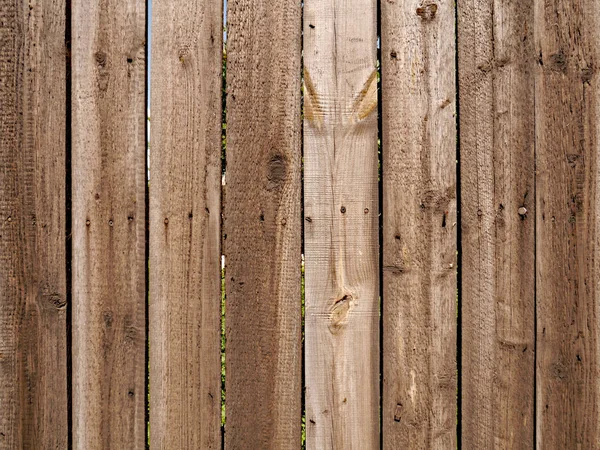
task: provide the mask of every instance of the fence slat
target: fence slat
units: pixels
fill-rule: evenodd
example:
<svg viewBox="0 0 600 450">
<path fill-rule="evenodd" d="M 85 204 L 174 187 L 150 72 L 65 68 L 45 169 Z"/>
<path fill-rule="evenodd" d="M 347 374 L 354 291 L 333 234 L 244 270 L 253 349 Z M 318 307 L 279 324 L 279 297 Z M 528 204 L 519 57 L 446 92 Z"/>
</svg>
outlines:
<svg viewBox="0 0 600 450">
<path fill-rule="evenodd" d="M 534 118 L 534 80 L 533 3 L 527 2 L 494 4 L 491 0 L 459 0 L 458 7 L 460 121 L 462 244 L 462 448 L 533 448 L 534 412 L 535 303 L 534 282 L 535 265 Z"/>
<path fill-rule="evenodd" d="M 383 441 L 385 449 L 408 448 L 450 449 L 456 446 L 456 237 L 457 233 L 456 204 L 455 35 L 454 2 L 445 0 L 438 2 L 382 2 L 381 44 L 383 133 L 382 137 L 383 207 L 383 401 L 382 409 Z"/>
<path fill-rule="evenodd" d="M 295 449 L 300 447 L 301 389 L 301 214 L 300 79 L 301 37 L 300 33 L 301 3 L 296 1 L 228 0 L 227 49 L 227 162 L 224 207 L 224 247 L 226 258 L 226 413 L 225 448 Z"/>
<path fill-rule="evenodd" d="M 150 345 L 150 441 L 153 447 L 168 449 L 220 449 L 221 399 L 220 336 L 221 110 L 222 65 L 222 3 L 197 0 L 178 2 L 155 0 L 152 6 L 152 40 L 150 190 L 150 286 L 149 323 Z"/>
<path fill-rule="evenodd" d="M 79 449 L 114 448 L 143 449 L 146 441 L 145 409 L 146 385 L 145 286 L 146 262 L 145 171 L 145 2 L 141 0 L 75 0 L 72 6 L 72 144 L 73 335 L 73 448 Z"/>
<path fill-rule="evenodd" d="M 304 127 L 305 301 L 306 424 L 307 449 L 336 448 L 373 450 L 379 446 L 379 303 L 377 145 L 377 9 L 375 1 L 357 1 L 306 0 L 304 12 Z"/>
<path fill-rule="evenodd" d="M 600 301 L 600 187 L 598 124 L 599 96 L 597 72 L 600 59 L 598 31 L 600 27 L 600 5 L 595 0 L 586 0 L 575 4 L 554 0 L 535 2 L 536 84 L 537 231 L 536 277 L 537 285 L 537 448 L 597 448 L 600 441 L 599 410 L 599 328 L 598 321 Z"/>
<path fill-rule="evenodd" d="M 33 448 L 66 448 L 68 435 L 67 396 L 65 229 L 65 104 L 66 100 L 65 61 L 65 2 L 58 0 L 45 0 L 34 3 L 0 0 L 0 425 L 0 449 Z"/>
</svg>

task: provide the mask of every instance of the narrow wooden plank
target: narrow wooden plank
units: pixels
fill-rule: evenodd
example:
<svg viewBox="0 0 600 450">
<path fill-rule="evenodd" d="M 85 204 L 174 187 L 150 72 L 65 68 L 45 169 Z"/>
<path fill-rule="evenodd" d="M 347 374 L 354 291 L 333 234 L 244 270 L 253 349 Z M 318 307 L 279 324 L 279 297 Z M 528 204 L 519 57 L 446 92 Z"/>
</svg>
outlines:
<svg viewBox="0 0 600 450">
<path fill-rule="evenodd" d="M 600 308 L 600 219 L 598 111 L 600 98 L 598 84 L 600 4 L 593 0 L 584 0 L 574 3 L 556 0 L 535 1 L 535 42 L 538 61 L 536 78 L 537 240 L 536 268 L 537 272 L 537 448 L 597 448 L 600 437 L 599 403 L 600 397 L 600 345 L 598 320 Z"/>
<path fill-rule="evenodd" d="M 379 448 L 379 306 L 377 100 L 377 6 L 374 0 L 362 1 L 306 0 L 304 12 L 304 137 L 305 349 L 307 449 L 339 448 L 368 450 Z"/>
<path fill-rule="evenodd" d="M 382 2 L 381 47 L 382 85 L 383 259 L 383 441 L 384 449 L 451 449 L 456 447 L 456 234 L 456 162 L 455 13 L 453 0 L 427 1 Z"/>
<path fill-rule="evenodd" d="M 145 248 L 146 221 L 145 212 L 145 113 L 145 2 L 141 0 L 75 0 L 72 5 L 72 216 L 73 262 L 72 366 L 73 448 L 79 449 L 116 448 L 143 449 L 146 441 L 145 402 L 146 395 L 145 284 L 146 265 Z"/>
<path fill-rule="evenodd" d="M 535 51 L 533 39 L 533 4 L 529 2 L 495 2 L 491 0 L 459 0 L 458 17 L 460 121 L 462 244 L 462 448 L 517 449 L 533 449 L 534 422 L 535 294 L 535 268 L 534 81 Z"/>
<path fill-rule="evenodd" d="M 0 449 L 41 448 L 66 448 L 68 432 L 67 391 L 65 231 L 65 148 L 66 125 L 65 2 L 60 0 L 20 1 L 0 0 L 0 421 Z"/>
<path fill-rule="evenodd" d="M 221 131 L 222 43 L 222 3 L 218 1 L 188 0 L 181 2 L 155 0 L 153 4 L 151 101 L 150 204 L 150 279 L 149 331 L 150 341 L 150 439 L 153 448 L 170 449 L 215 449 L 221 447 L 220 429 L 221 421 L 220 315 Z"/>
<path fill-rule="evenodd" d="M 300 96 L 301 28 L 301 3 L 296 1 L 228 0 L 227 33 L 227 161 L 224 212 L 224 247 L 226 259 L 226 410 L 225 447 L 229 449 L 296 449 L 300 447 L 301 432 L 301 197 Z"/>
</svg>

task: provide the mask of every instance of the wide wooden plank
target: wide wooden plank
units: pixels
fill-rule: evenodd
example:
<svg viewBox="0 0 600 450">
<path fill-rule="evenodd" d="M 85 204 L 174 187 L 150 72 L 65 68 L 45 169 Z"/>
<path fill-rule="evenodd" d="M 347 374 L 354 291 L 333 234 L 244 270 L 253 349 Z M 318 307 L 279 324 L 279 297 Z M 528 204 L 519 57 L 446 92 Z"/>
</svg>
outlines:
<svg viewBox="0 0 600 450">
<path fill-rule="evenodd" d="M 221 131 L 222 41 L 222 3 L 218 1 L 190 0 L 179 2 L 155 0 L 152 5 L 152 40 L 150 190 L 150 293 L 149 302 L 150 368 L 150 440 L 153 448 L 170 449 L 215 449 L 221 446 L 220 430 L 221 420 L 220 315 Z"/>
<path fill-rule="evenodd" d="M 457 246 L 456 191 L 455 13 L 453 0 L 427 1 L 382 1 L 381 46 L 382 85 L 383 275 L 383 398 L 382 404 L 383 444 L 385 449 L 451 449 L 456 447 L 456 281 Z"/>
<path fill-rule="evenodd" d="M 377 6 L 375 0 L 359 1 L 307 0 L 304 5 L 304 161 L 305 323 L 306 429 L 307 449 L 339 448 L 368 450 L 379 448 L 379 297 L 378 217 L 377 92 Z"/>
<path fill-rule="evenodd" d="M 36 2 L 0 0 L 0 421 L 0 449 L 66 448 L 68 434 L 66 293 L 65 236 L 66 217 L 65 199 L 66 123 L 65 2 L 61 0 L 43 0 Z"/>
<path fill-rule="evenodd" d="M 462 422 L 461 437 L 463 448 L 532 449 L 534 436 L 535 272 L 534 78 L 535 52 L 533 37 L 533 4 L 529 2 L 511 2 L 497 3 L 492 0 L 461 0 L 458 4 L 458 31 L 460 114 L 460 155 L 462 231 L 462 374 Z"/>
<path fill-rule="evenodd" d="M 600 98 L 597 69 L 600 58 L 600 4 L 593 0 L 584 0 L 574 3 L 556 0 L 536 0 L 535 5 L 535 42 L 538 59 L 536 74 L 537 239 L 536 269 L 537 273 L 537 448 L 597 448 L 600 437 L 599 403 L 600 397 L 600 327 L 598 321 L 600 305 L 600 192 L 598 111 Z"/>
<path fill-rule="evenodd" d="M 226 404 L 225 446 L 229 449 L 299 449 L 301 436 L 301 220 L 300 74 L 301 50 L 301 3 L 295 1 L 229 0 L 227 19 L 227 162 L 224 207 L 224 251 L 226 259 Z"/>
<path fill-rule="evenodd" d="M 141 0 L 77 0 L 72 3 L 72 209 L 73 267 L 72 360 L 73 448 L 78 449 L 114 448 L 145 449 L 146 350 L 145 329 L 146 226 L 145 93 L 145 2 Z"/>
</svg>

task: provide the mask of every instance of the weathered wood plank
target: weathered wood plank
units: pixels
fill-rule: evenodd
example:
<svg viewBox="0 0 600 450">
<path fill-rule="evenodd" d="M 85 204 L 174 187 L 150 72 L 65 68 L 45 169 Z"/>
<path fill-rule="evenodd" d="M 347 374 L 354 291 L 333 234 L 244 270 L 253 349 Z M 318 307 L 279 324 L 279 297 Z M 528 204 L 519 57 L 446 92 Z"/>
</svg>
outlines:
<svg viewBox="0 0 600 450">
<path fill-rule="evenodd" d="M 382 90 L 383 264 L 383 444 L 386 449 L 408 448 L 449 449 L 456 447 L 456 224 L 455 13 L 453 0 L 423 1 L 412 0 L 407 2 L 382 2 L 381 46 Z"/>
<path fill-rule="evenodd" d="M 58 0 L 43 0 L 35 2 L 0 0 L 0 426 L 0 449 L 35 448 L 66 448 L 68 434 L 66 293 L 65 236 L 65 197 L 66 125 L 65 2 Z"/>
<path fill-rule="evenodd" d="M 226 413 L 225 446 L 229 449 L 295 449 L 300 447 L 301 391 L 301 205 L 300 88 L 301 34 L 301 3 L 293 1 L 230 0 L 228 4 L 227 79 L 227 167 L 224 206 L 224 247 L 226 258 Z"/>
<path fill-rule="evenodd" d="M 491 0 L 459 0 L 458 17 L 460 120 L 462 243 L 462 448 L 517 449 L 533 449 L 534 412 L 535 304 L 535 266 L 534 83 L 535 51 L 533 39 L 533 4 L 529 2 L 495 2 Z"/>
<path fill-rule="evenodd" d="M 221 121 L 222 51 L 222 3 L 197 0 L 178 2 L 155 0 L 153 4 L 151 102 L 150 265 L 149 331 L 150 340 L 150 440 L 152 447 L 168 449 L 215 449 L 221 446 L 220 430 L 221 418 L 220 317 Z"/>
<path fill-rule="evenodd" d="M 72 206 L 73 268 L 72 360 L 73 368 L 73 448 L 80 449 L 115 448 L 143 449 L 146 441 L 145 406 L 146 391 L 145 286 L 146 261 L 145 252 L 145 192 L 146 188 L 145 157 L 145 2 L 141 0 L 77 0 L 72 3 Z"/>
<path fill-rule="evenodd" d="M 585 0 L 575 3 L 556 0 L 535 1 L 535 36 L 536 54 L 539 58 L 536 73 L 537 243 L 536 267 L 537 273 L 537 448 L 597 448 L 600 437 L 599 415 L 600 385 L 599 361 L 600 345 L 598 321 L 600 306 L 600 220 L 598 111 L 600 96 L 598 84 L 600 4 L 593 0 Z"/>
<path fill-rule="evenodd" d="M 304 162 L 305 316 L 306 432 L 308 449 L 336 448 L 369 450 L 379 447 L 379 282 L 378 233 L 377 78 L 376 58 L 377 30 L 377 7 L 375 1 L 357 1 L 306 0 L 304 12 Z"/>
</svg>

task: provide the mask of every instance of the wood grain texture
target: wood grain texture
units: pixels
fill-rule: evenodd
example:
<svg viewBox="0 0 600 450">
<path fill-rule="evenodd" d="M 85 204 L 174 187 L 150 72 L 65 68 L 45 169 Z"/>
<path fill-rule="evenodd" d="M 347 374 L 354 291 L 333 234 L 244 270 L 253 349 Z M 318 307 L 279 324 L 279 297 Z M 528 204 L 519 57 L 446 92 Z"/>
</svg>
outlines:
<svg viewBox="0 0 600 450">
<path fill-rule="evenodd" d="M 535 303 L 535 266 L 534 83 L 535 51 L 533 39 L 533 4 L 529 2 L 495 2 L 491 0 L 461 0 L 458 4 L 458 30 L 460 113 L 461 208 L 462 214 L 462 444 L 463 448 L 508 449 L 533 449 L 534 413 Z"/>
<path fill-rule="evenodd" d="M 145 253 L 146 218 L 145 213 L 145 121 L 145 2 L 141 0 L 77 0 L 72 3 L 72 190 L 73 278 L 72 348 L 73 406 L 73 449 L 119 448 L 143 449 L 146 441 L 145 402 L 146 395 L 145 276 L 147 264 Z"/>
<path fill-rule="evenodd" d="M 229 449 L 296 449 L 300 447 L 301 433 L 301 175 L 300 119 L 301 4 L 295 1 L 229 0 L 227 19 L 227 167 L 224 206 L 224 246 L 226 261 L 226 406 L 225 447 Z"/>
<path fill-rule="evenodd" d="M 304 12 L 304 169 L 305 311 L 306 437 L 308 450 L 328 448 L 369 450 L 379 448 L 379 310 L 377 100 L 376 46 L 377 42 L 376 2 L 352 0 L 341 2 L 326 0 L 306 0 Z"/>
<path fill-rule="evenodd" d="M 220 287 L 221 157 L 222 18 L 222 3 L 202 0 L 189 0 L 177 3 L 166 0 L 155 0 L 153 4 L 151 101 L 150 204 L 150 295 L 149 314 L 150 354 L 150 440 L 153 448 L 170 449 L 215 449 L 221 447 Z"/>
<path fill-rule="evenodd" d="M 59 0 L 19 1 L 0 0 L 0 426 L 0 449 L 66 448 L 68 432 L 66 295 L 65 248 L 65 148 L 66 125 L 65 3 Z"/>
<path fill-rule="evenodd" d="M 383 448 L 450 449 L 456 446 L 456 268 L 457 259 L 456 192 L 455 12 L 453 0 L 422 1 L 413 0 L 402 2 L 382 2 L 381 44 L 383 133 L 382 138 L 383 220 Z"/>
<path fill-rule="evenodd" d="M 599 143 L 598 110 L 600 98 L 598 84 L 600 4 L 592 0 L 585 0 L 574 3 L 556 0 L 535 1 L 535 42 L 538 59 L 536 74 L 537 242 L 536 268 L 537 272 L 537 449 L 570 448 L 597 448 L 600 441 L 599 401 L 600 397 L 600 346 L 598 317 L 600 312 L 600 246 Z"/>
</svg>

